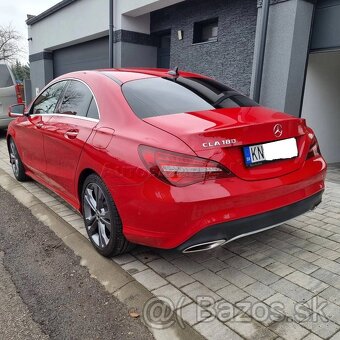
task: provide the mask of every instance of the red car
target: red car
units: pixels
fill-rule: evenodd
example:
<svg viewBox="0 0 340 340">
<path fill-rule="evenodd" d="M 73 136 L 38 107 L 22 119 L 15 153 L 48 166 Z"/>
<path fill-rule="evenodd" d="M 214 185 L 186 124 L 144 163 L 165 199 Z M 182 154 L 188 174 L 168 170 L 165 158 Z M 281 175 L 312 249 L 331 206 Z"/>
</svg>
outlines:
<svg viewBox="0 0 340 340">
<path fill-rule="evenodd" d="M 111 69 L 104 70 L 76 72 L 64 75 L 52 81 L 26 110 L 22 105 L 12 106 L 10 115 L 18 118 L 9 125 L 7 139 L 10 159 L 16 178 L 21 181 L 31 177 L 55 192 L 83 214 L 87 232 L 95 248 L 104 256 L 113 256 L 129 250 L 133 244 L 191 252 L 206 250 L 247 235 L 268 229 L 315 208 L 321 202 L 327 165 L 321 155 L 316 137 L 304 120 L 260 106 L 252 100 L 230 88 L 202 75 L 161 69 Z"/>
</svg>

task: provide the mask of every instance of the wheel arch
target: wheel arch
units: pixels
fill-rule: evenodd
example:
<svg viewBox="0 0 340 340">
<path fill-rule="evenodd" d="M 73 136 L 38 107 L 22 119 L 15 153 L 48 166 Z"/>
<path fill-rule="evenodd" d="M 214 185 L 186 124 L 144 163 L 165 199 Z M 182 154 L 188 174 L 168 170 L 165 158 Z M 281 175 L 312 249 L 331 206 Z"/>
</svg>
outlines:
<svg viewBox="0 0 340 340">
<path fill-rule="evenodd" d="M 77 192 L 79 203 L 79 210 L 82 214 L 82 208 L 83 210 L 82 203 L 82 197 L 81 199 L 82 193 L 82 188 L 86 178 L 92 174 L 94 174 L 100 177 L 100 175 L 94 170 L 90 168 L 84 168 L 79 175 L 78 180 Z"/>
</svg>

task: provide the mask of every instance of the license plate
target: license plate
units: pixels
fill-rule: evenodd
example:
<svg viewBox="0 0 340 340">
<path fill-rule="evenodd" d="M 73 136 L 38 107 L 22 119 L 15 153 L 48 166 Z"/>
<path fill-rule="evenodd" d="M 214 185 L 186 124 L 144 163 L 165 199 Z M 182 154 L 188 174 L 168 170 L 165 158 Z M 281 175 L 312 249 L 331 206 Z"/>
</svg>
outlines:
<svg viewBox="0 0 340 340">
<path fill-rule="evenodd" d="M 282 159 L 288 159 L 292 158 L 297 157 L 298 151 L 295 137 L 288 139 L 262 144 L 247 146 L 243 148 L 244 157 L 246 166 L 250 166 L 259 165 L 269 161 L 277 160 Z"/>
</svg>

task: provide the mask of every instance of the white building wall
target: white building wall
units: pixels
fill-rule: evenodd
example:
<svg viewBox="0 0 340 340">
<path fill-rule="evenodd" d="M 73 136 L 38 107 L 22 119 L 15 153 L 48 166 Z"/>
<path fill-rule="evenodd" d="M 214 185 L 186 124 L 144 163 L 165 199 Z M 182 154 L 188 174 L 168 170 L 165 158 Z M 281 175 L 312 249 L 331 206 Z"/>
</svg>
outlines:
<svg viewBox="0 0 340 340">
<path fill-rule="evenodd" d="M 29 42 L 29 55 L 41 52 L 45 50 L 53 50 L 108 35 L 109 21 L 109 0 L 83 0 L 76 1 L 36 23 L 28 27 L 29 37 L 33 38 Z M 116 31 L 121 29 L 148 34 L 150 33 L 150 12 L 155 10 L 181 2 L 186 0 L 114 0 L 114 26 Z"/>
<path fill-rule="evenodd" d="M 107 35 L 109 21 L 108 8 L 109 4 L 108 0 L 81 0 L 73 3 L 54 13 L 29 27 L 29 37 L 32 37 L 32 41 L 29 41 L 29 55 L 41 52 L 45 50 L 58 48 L 66 46 L 65 42 L 70 43 L 86 41 L 100 36 Z"/>
<path fill-rule="evenodd" d="M 313 128 L 316 133 L 321 149 L 323 155 L 328 163 L 340 162 L 340 70 L 340 52 L 329 52 L 327 53 L 319 53 L 311 54 L 309 60 L 304 99 L 303 104 L 302 117 L 306 119 L 309 126 Z"/>
</svg>

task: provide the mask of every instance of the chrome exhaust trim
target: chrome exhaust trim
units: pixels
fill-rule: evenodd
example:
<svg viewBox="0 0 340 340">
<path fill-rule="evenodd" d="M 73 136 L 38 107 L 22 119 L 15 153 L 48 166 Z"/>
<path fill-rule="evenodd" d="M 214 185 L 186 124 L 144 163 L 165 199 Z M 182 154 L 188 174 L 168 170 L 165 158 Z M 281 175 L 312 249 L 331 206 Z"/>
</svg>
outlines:
<svg viewBox="0 0 340 340">
<path fill-rule="evenodd" d="M 183 249 L 183 253 L 191 253 L 205 251 L 213 249 L 226 243 L 226 240 L 224 239 L 221 240 L 213 241 L 197 244 L 189 247 L 184 250 Z"/>
</svg>

